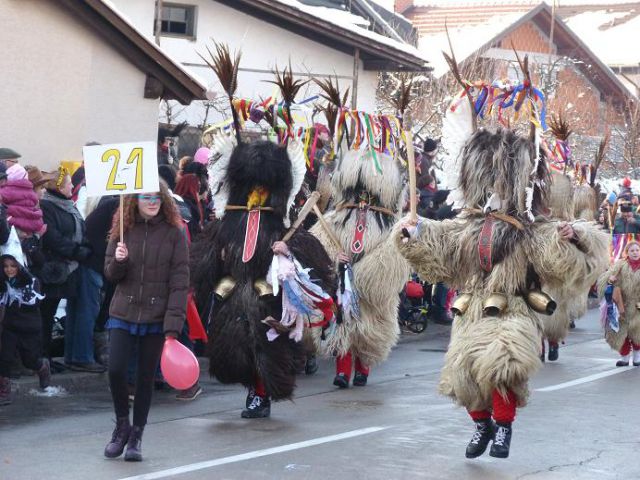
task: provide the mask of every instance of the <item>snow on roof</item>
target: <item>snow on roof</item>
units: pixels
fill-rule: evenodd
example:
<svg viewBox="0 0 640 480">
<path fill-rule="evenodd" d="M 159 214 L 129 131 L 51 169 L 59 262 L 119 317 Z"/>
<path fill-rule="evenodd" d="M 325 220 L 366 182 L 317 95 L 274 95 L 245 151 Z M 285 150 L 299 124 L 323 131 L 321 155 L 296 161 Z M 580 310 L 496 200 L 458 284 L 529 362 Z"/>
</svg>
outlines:
<svg viewBox="0 0 640 480">
<path fill-rule="evenodd" d="M 145 41 L 159 52 L 165 57 L 175 66 L 194 81 L 200 85 L 205 91 L 209 89 L 207 82 L 198 75 L 191 71 L 186 69 L 182 64 L 177 61 L 170 55 L 153 42 L 148 39 L 133 23 L 125 14 L 121 12 L 115 4 L 110 0 L 98 0 L 106 6 L 124 22 L 139 34 Z"/>
<path fill-rule="evenodd" d="M 296 0 L 274 0 L 280 3 L 292 7 L 349 31 L 356 34 L 397 50 L 427 61 L 427 57 L 420 51 L 408 43 L 398 41 L 364 28 L 369 25 L 369 22 L 364 18 L 347 11 L 325 7 L 311 6 L 303 4 Z"/>
<path fill-rule="evenodd" d="M 613 26 L 613 22 L 628 16 L 629 12 L 609 12 L 604 10 L 580 13 L 565 20 L 566 24 L 589 46 L 592 51 L 608 65 L 636 65 L 640 63 L 640 50 L 636 47 L 640 41 L 640 14 L 618 25 Z"/>
<path fill-rule="evenodd" d="M 460 26 L 448 29 L 451 41 L 458 63 L 462 62 L 473 54 L 481 47 L 490 41 L 511 25 L 524 16 L 527 12 L 521 12 L 495 16 L 483 24 L 471 26 Z M 434 34 L 421 36 L 419 43 L 420 50 L 430 59 L 434 77 L 439 78 L 450 70 L 441 52 L 450 53 L 446 32 L 439 32 Z"/>
<path fill-rule="evenodd" d="M 413 4 L 417 7 L 434 7 L 453 6 L 457 7 L 472 6 L 491 6 L 512 5 L 535 6 L 543 2 L 553 6 L 553 0 L 414 0 Z M 630 4 L 639 2 L 637 0 L 556 0 L 556 6 L 560 6 L 564 7 L 569 6 L 610 5 Z"/>
</svg>

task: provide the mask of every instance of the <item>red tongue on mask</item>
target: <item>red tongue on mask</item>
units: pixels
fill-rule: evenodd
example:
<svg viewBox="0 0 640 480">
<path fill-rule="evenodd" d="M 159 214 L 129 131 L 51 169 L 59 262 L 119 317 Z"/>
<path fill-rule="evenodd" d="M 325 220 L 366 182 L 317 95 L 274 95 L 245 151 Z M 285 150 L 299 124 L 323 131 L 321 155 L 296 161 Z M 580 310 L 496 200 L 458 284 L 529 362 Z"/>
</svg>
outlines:
<svg viewBox="0 0 640 480">
<path fill-rule="evenodd" d="M 249 262 L 254 256 L 260 224 L 260 210 L 251 210 L 248 215 L 242 259 L 243 263 Z"/>
</svg>

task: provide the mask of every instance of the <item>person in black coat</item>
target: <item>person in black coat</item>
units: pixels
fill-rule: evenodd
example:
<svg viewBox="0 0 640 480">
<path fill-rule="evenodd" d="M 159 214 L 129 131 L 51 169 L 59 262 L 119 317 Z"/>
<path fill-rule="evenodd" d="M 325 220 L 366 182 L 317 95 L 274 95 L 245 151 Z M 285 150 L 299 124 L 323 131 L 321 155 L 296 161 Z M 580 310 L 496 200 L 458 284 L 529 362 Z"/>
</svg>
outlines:
<svg viewBox="0 0 640 480">
<path fill-rule="evenodd" d="M 63 167 L 46 186 L 46 191 L 40 203 L 47 229 L 43 237 L 43 250 L 46 260 L 39 273 L 46 297 L 42 304 L 44 350 L 46 355 L 50 355 L 49 348 L 54 317 L 60 300 L 65 297 L 67 301 L 65 328 L 65 362 L 70 369 L 100 373 L 104 371 L 104 367 L 95 363 L 93 347 L 93 333 L 95 318 L 89 310 L 92 304 L 99 301 L 100 284 L 85 265 L 92 252 L 85 235 L 85 222 L 71 199 L 72 193 L 71 177 Z"/>
<path fill-rule="evenodd" d="M 50 368 L 49 361 L 42 357 L 41 328 L 41 319 L 39 305 L 42 298 L 39 281 L 30 274 L 23 264 L 24 260 L 19 241 L 14 237 L 16 242 L 3 245 L 1 249 L 0 264 L 0 307 L 4 309 L 2 324 L 3 328 L 0 336 L 0 405 L 6 405 L 11 403 L 11 386 L 9 378 L 12 365 L 18 353 L 24 366 L 38 373 L 41 388 L 46 388 L 50 381 Z"/>
</svg>

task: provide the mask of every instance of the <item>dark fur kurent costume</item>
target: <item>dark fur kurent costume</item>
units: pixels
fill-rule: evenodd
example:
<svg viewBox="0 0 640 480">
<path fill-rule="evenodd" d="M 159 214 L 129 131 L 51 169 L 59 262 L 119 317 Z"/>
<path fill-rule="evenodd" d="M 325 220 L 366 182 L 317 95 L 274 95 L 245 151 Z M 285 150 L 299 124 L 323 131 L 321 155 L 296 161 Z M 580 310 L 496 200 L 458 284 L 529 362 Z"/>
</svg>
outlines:
<svg viewBox="0 0 640 480">
<path fill-rule="evenodd" d="M 234 148 L 226 167 L 222 158 L 216 172 L 221 176 L 212 179 L 217 187 L 214 195 L 218 219 L 212 223 L 192 247 L 192 277 L 198 303 L 202 306 L 214 297 L 210 313 L 209 343 L 210 373 L 222 383 L 241 383 L 250 389 L 260 388 L 262 382 L 267 396 L 275 400 L 290 399 L 295 387 L 295 374 L 305 359 L 302 345 L 282 335 L 272 341 L 267 340 L 268 325 L 262 322 L 269 317 L 280 319 L 282 312 L 281 294 L 275 297 L 265 279 L 273 258 L 272 245 L 282 239 L 287 230 L 285 221 L 293 195 L 300 187 L 301 179 L 292 178 L 292 162 L 286 148 L 267 141 L 260 141 L 249 144 L 242 143 Z M 311 234 L 299 229 L 287 243 L 291 252 L 303 266 L 312 269 L 311 276 L 321 280 L 321 285 L 330 291 L 332 282 L 331 261 L 320 243 Z M 250 260 L 243 259 L 248 221 L 260 229 L 256 234 L 255 252 Z M 254 222 L 258 211 L 259 223 Z"/>
<path fill-rule="evenodd" d="M 508 456 L 512 422 L 515 417 L 515 406 L 525 406 L 528 396 L 528 379 L 539 367 L 543 326 L 537 311 L 545 311 L 551 299 L 538 290 L 544 285 L 570 284 L 601 273 L 607 254 L 607 236 L 587 222 L 572 223 L 575 238 L 570 241 L 562 239 L 558 229 L 560 223 L 543 218 L 548 180 L 546 160 L 542 153 L 537 154 L 535 143 L 508 130 L 488 131 L 479 129 L 466 144 L 460 155 L 459 189 L 466 210 L 456 219 L 439 222 L 421 219 L 408 240 L 400 223 L 394 234 L 398 248 L 425 281 L 440 282 L 459 288 L 460 296 L 454 305 L 455 319 L 439 387 L 441 393 L 450 397 L 468 410 L 476 425 L 476 432 L 467 449 L 467 457 L 473 458 L 483 454 L 490 440 L 494 440 L 490 455 L 504 458 Z"/>
</svg>

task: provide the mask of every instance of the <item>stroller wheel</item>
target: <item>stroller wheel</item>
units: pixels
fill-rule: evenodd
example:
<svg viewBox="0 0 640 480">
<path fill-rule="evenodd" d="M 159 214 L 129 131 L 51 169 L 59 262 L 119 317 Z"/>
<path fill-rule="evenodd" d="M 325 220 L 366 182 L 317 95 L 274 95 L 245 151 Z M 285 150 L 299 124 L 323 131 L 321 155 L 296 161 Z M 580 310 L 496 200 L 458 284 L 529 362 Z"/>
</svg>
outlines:
<svg viewBox="0 0 640 480">
<path fill-rule="evenodd" d="M 421 333 L 425 331 L 427 327 L 427 320 L 420 310 L 417 310 L 410 313 L 410 317 L 406 323 L 407 328 L 414 333 Z"/>
</svg>

